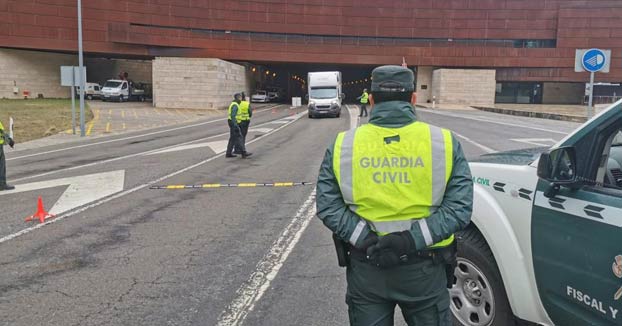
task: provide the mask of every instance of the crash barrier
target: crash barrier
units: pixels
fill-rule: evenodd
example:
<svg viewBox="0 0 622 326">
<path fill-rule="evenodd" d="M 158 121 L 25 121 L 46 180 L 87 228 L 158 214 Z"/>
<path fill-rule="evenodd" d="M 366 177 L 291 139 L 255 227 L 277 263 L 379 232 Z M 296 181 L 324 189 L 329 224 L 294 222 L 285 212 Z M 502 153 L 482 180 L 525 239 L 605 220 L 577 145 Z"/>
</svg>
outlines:
<svg viewBox="0 0 622 326">
<path fill-rule="evenodd" d="M 233 188 L 237 187 L 241 188 L 252 187 L 289 187 L 304 186 L 313 185 L 313 182 L 276 182 L 274 183 L 221 183 L 209 184 L 187 185 L 158 185 L 150 187 L 149 189 L 156 190 L 168 190 L 191 189 L 221 188 Z"/>
</svg>

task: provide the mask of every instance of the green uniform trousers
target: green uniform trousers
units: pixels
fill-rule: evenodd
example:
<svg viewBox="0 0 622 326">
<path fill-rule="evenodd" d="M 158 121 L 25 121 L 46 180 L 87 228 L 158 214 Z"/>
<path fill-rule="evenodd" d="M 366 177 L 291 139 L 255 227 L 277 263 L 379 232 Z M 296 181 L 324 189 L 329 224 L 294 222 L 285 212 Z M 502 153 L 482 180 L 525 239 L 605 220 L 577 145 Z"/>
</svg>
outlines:
<svg viewBox="0 0 622 326">
<path fill-rule="evenodd" d="M 405 320 L 409 326 L 452 326 L 451 313 L 449 307 L 449 296 L 444 264 L 434 264 L 431 259 L 411 264 L 401 265 L 388 269 L 381 269 L 368 263 L 352 259 L 347 269 L 347 289 L 346 302 L 349 308 L 350 326 L 394 326 L 394 306 L 399 305 Z"/>
<path fill-rule="evenodd" d="M 5 186 L 6 184 L 6 162 L 3 147 L 3 145 L 0 145 L 0 188 Z"/>
</svg>

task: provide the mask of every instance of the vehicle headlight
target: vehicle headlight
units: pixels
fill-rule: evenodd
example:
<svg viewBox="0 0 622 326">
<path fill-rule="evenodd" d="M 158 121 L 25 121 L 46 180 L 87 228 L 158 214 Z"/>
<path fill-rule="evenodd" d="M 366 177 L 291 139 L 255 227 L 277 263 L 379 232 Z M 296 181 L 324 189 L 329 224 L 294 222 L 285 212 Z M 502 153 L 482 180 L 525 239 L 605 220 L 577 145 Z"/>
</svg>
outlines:
<svg viewBox="0 0 622 326">
<path fill-rule="evenodd" d="M 338 102 L 336 101 L 332 101 L 331 104 L 331 106 L 338 106 Z"/>
<path fill-rule="evenodd" d="M 310 107 L 314 107 L 315 106 L 315 102 L 311 102 L 313 101 L 309 102 L 308 104 Z"/>
</svg>

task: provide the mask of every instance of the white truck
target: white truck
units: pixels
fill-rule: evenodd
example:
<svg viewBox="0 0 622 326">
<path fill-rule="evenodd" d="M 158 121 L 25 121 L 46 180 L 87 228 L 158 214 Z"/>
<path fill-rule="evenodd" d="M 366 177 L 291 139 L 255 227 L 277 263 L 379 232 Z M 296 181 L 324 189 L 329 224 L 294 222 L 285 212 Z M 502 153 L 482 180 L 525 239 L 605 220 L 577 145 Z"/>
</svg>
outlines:
<svg viewBox="0 0 622 326">
<path fill-rule="evenodd" d="M 328 116 L 339 117 L 341 112 L 342 100 L 346 97 L 342 92 L 342 83 L 341 72 L 337 71 L 330 71 L 328 72 L 308 72 L 308 92 L 307 96 L 308 102 L 308 117 L 313 118 L 317 116 Z"/>
<path fill-rule="evenodd" d="M 622 100 L 583 125 L 553 147 L 485 155 L 471 164 L 474 186 L 474 208 L 471 226 L 458 234 L 458 265 L 455 271 L 454 285 L 450 292 L 452 313 L 456 324 L 473 326 L 532 324 L 569 326 L 580 325 L 622 325 L 622 220 Z"/>
<path fill-rule="evenodd" d="M 98 99 L 102 98 L 102 93 L 100 84 L 87 82 L 85 86 L 85 95 L 84 95 L 87 100 L 91 100 L 96 98 Z M 80 96 L 80 88 L 78 85 L 75 89 L 75 98 L 79 98 Z"/>
<path fill-rule="evenodd" d="M 139 87 L 138 88 L 138 84 L 127 80 L 120 80 L 114 79 L 106 81 L 102 89 L 102 101 L 115 100 L 121 102 L 133 100 L 141 101 L 145 101 L 146 97 L 145 90 Z"/>
</svg>

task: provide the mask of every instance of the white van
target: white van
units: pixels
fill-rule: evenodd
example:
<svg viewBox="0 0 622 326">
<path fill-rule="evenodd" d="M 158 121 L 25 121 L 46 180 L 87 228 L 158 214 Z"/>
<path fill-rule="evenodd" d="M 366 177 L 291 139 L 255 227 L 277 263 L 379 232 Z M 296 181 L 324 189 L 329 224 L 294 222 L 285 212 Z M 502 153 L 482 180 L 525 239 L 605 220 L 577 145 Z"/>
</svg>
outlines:
<svg viewBox="0 0 622 326">
<path fill-rule="evenodd" d="M 137 87 L 137 83 L 129 82 L 126 80 L 108 80 L 104 85 L 102 89 L 103 101 L 114 100 L 121 102 L 132 100 L 145 101 L 145 90 Z"/>
<path fill-rule="evenodd" d="M 89 83 L 87 82 L 85 86 L 85 95 L 84 95 L 86 99 L 91 100 L 97 98 L 97 99 L 101 99 L 102 95 L 101 87 L 99 84 L 95 83 Z M 80 94 L 80 87 L 78 86 L 75 88 L 76 94 L 75 93 L 76 98 L 79 98 Z"/>
<path fill-rule="evenodd" d="M 329 72 L 308 72 L 308 92 L 307 96 L 308 102 L 308 114 L 309 118 L 313 118 L 317 116 L 327 116 L 340 117 L 342 101 L 346 96 L 342 93 L 342 83 L 341 72 L 337 71 L 331 71 Z"/>
</svg>

